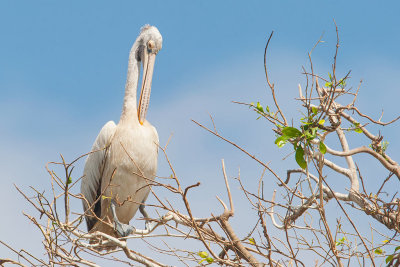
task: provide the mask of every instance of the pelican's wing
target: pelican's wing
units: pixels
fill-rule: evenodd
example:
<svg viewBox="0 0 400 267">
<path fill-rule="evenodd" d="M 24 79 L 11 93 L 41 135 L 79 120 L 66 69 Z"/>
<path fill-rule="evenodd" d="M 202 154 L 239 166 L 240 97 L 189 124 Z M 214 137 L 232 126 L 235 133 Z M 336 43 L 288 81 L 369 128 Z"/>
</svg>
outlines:
<svg viewBox="0 0 400 267">
<path fill-rule="evenodd" d="M 98 217 L 102 216 L 100 214 L 101 209 L 100 205 L 102 200 L 97 201 L 93 206 L 93 204 L 99 197 L 101 193 L 101 181 L 105 163 L 106 163 L 108 148 L 111 142 L 111 140 L 115 132 L 116 126 L 113 121 L 110 121 L 104 125 L 96 139 L 92 147 L 92 153 L 88 156 L 85 164 L 83 176 L 81 184 L 81 192 L 87 200 L 83 200 L 83 208 L 86 213 L 86 219 L 88 230 L 89 232 L 97 221 L 93 216 L 87 216 L 91 212 L 87 212 L 88 208 L 91 207 L 91 209 Z"/>
</svg>

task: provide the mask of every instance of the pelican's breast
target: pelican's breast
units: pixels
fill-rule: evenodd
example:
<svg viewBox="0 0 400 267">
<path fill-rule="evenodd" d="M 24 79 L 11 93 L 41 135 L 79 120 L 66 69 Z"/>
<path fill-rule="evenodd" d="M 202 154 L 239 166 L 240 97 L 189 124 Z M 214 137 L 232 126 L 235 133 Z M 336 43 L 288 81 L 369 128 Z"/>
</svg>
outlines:
<svg viewBox="0 0 400 267">
<path fill-rule="evenodd" d="M 104 172 L 113 178 L 104 180 L 110 180 L 110 184 L 106 191 L 105 195 L 113 198 L 115 197 L 121 202 L 128 200 L 125 204 L 117 208 L 117 215 L 121 222 L 126 223 L 134 216 L 140 204 L 147 196 L 150 190 L 149 185 L 155 177 L 157 168 L 158 144 L 159 140 L 155 128 L 146 121 L 143 125 L 138 125 L 135 127 L 130 127 L 130 125 L 118 125 L 110 147 L 108 158 L 110 163 L 108 169 Z M 112 175 L 115 169 L 114 175 Z"/>
</svg>

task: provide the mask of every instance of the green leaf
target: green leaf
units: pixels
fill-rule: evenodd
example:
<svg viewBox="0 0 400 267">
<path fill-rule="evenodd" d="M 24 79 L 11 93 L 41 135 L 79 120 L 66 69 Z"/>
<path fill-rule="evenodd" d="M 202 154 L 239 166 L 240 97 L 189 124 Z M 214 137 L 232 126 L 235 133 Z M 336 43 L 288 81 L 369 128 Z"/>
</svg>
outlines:
<svg viewBox="0 0 400 267">
<path fill-rule="evenodd" d="M 317 115 L 318 111 L 318 108 L 316 107 L 312 107 L 312 111 L 314 115 Z"/>
<path fill-rule="evenodd" d="M 308 141 L 310 141 L 316 138 L 316 133 L 317 129 L 316 127 L 312 127 L 311 129 L 310 127 L 308 131 L 307 129 L 304 133 L 304 134 L 306 137 Z"/>
<path fill-rule="evenodd" d="M 378 248 L 376 249 L 375 249 L 374 253 L 378 255 L 384 254 L 382 253 L 384 252 L 382 248 Z"/>
<path fill-rule="evenodd" d="M 252 237 L 248 239 L 251 244 L 254 245 L 255 245 L 255 242 L 254 237 L 253 239 Z"/>
<path fill-rule="evenodd" d="M 261 112 L 264 112 L 262 105 L 258 102 L 257 101 L 256 109 Z"/>
<path fill-rule="evenodd" d="M 389 255 L 386 259 L 385 261 L 387 265 L 390 261 L 392 261 L 394 257 L 394 256 L 395 255 Z"/>
<path fill-rule="evenodd" d="M 311 132 L 307 130 L 307 131 L 304 132 L 304 134 L 307 138 L 308 140 L 312 140 L 313 138 L 312 133 Z"/>
<path fill-rule="evenodd" d="M 267 113 L 271 113 L 270 112 L 269 106 L 266 106 L 266 109 Z"/>
<path fill-rule="evenodd" d="M 302 147 L 300 146 L 298 146 L 296 152 L 295 157 L 296 161 L 301 168 L 304 169 L 307 167 L 307 163 L 304 159 L 304 151 Z"/>
<path fill-rule="evenodd" d="M 338 241 L 336 242 L 336 246 L 343 245 L 346 240 L 346 237 L 345 236 L 343 237 Z"/>
<path fill-rule="evenodd" d="M 327 150 L 326 146 L 325 145 L 321 140 L 319 144 L 319 149 L 322 154 L 325 154 Z"/>
<path fill-rule="evenodd" d="M 291 127 L 285 127 L 282 131 L 283 135 L 288 136 L 290 138 L 292 138 L 297 137 L 302 135 L 301 130 L 300 132 L 297 128 Z"/>
<path fill-rule="evenodd" d="M 72 178 L 70 177 L 68 177 L 67 184 L 68 185 L 72 183 Z"/>
<path fill-rule="evenodd" d="M 344 79 L 342 79 L 339 81 L 339 85 L 343 90 L 345 88 L 346 84 L 346 79 L 342 78 Z"/>
<path fill-rule="evenodd" d="M 385 152 L 388 147 L 389 143 L 388 141 L 382 141 L 381 146 L 383 152 Z"/>
<path fill-rule="evenodd" d="M 395 248 L 395 252 L 400 249 L 400 246 L 398 246 Z"/>
<path fill-rule="evenodd" d="M 332 83 L 330 82 L 326 82 L 325 85 L 325 87 L 332 87 Z"/>
<path fill-rule="evenodd" d="M 305 124 L 307 125 L 303 125 L 302 128 L 302 129 L 304 133 L 305 136 L 306 134 L 306 133 L 310 128 L 310 124 Z"/>
<path fill-rule="evenodd" d="M 322 119 L 318 122 L 318 124 L 323 125 L 324 125 L 325 121 L 326 120 Z"/>
<path fill-rule="evenodd" d="M 288 138 L 287 136 L 282 136 L 278 137 L 275 141 L 275 144 L 280 148 L 284 146 L 287 142 Z"/>
<path fill-rule="evenodd" d="M 208 257 L 208 253 L 204 251 L 199 251 L 198 254 L 201 258 L 207 258 Z"/>
<path fill-rule="evenodd" d="M 362 133 L 362 131 L 360 127 L 360 123 L 358 122 L 354 122 L 353 125 L 355 129 L 353 130 L 358 133 Z"/>
<path fill-rule="evenodd" d="M 316 136 L 317 129 L 318 128 L 314 127 L 312 128 L 311 129 L 312 137 L 315 138 Z"/>
<path fill-rule="evenodd" d="M 206 260 L 208 263 L 213 263 L 214 259 L 210 257 L 207 257 Z"/>
</svg>

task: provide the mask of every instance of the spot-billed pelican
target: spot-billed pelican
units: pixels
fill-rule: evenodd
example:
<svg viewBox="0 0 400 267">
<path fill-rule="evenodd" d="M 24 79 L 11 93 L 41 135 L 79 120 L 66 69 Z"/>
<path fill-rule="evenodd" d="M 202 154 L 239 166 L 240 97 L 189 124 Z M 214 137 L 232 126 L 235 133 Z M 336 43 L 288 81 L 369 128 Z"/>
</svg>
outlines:
<svg viewBox="0 0 400 267">
<path fill-rule="evenodd" d="M 122 113 L 118 125 L 111 120 L 103 126 L 93 145 L 92 150 L 86 161 L 81 186 L 81 192 L 87 200 L 83 201 L 88 231 L 100 231 L 113 236 L 128 236 L 132 231 L 132 227 L 128 225 L 140 206 L 140 210 L 145 214 L 143 204 L 147 198 L 150 190 L 149 185 L 155 177 L 157 167 L 158 145 L 159 140 L 156 129 L 145 119 L 149 103 L 155 57 L 162 46 L 162 37 L 157 28 L 153 26 L 145 25 L 131 48 L 129 57 L 128 70 Z M 141 64 L 143 68 L 142 82 L 139 103 L 137 107 L 137 90 Z M 109 225 L 98 220 L 93 214 L 102 220 L 114 226 L 114 229 Z"/>
</svg>

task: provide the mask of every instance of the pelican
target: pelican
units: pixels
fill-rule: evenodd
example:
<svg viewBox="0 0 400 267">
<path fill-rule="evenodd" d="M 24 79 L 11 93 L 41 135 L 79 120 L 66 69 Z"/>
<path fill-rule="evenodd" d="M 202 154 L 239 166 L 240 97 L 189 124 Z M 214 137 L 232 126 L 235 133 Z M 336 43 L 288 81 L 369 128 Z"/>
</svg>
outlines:
<svg viewBox="0 0 400 267">
<path fill-rule="evenodd" d="M 134 228 L 128 224 L 139 208 L 143 215 L 147 217 L 143 205 L 150 192 L 149 184 L 155 178 L 157 167 L 158 145 L 159 141 L 156 129 L 145 119 L 149 104 L 155 57 L 162 47 L 162 36 L 156 27 L 145 24 L 130 51 L 128 69 L 122 113 L 117 125 L 112 120 L 105 124 L 98 135 L 92 147 L 92 151 L 87 158 L 84 169 L 84 173 L 81 184 L 81 192 L 84 196 L 83 205 L 87 226 L 89 232 L 100 231 L 115 237 L 129 235 Z M 137 107 L 137 89 L 141 66 L 143 71 L 139 104 Z"/>
</svg>

